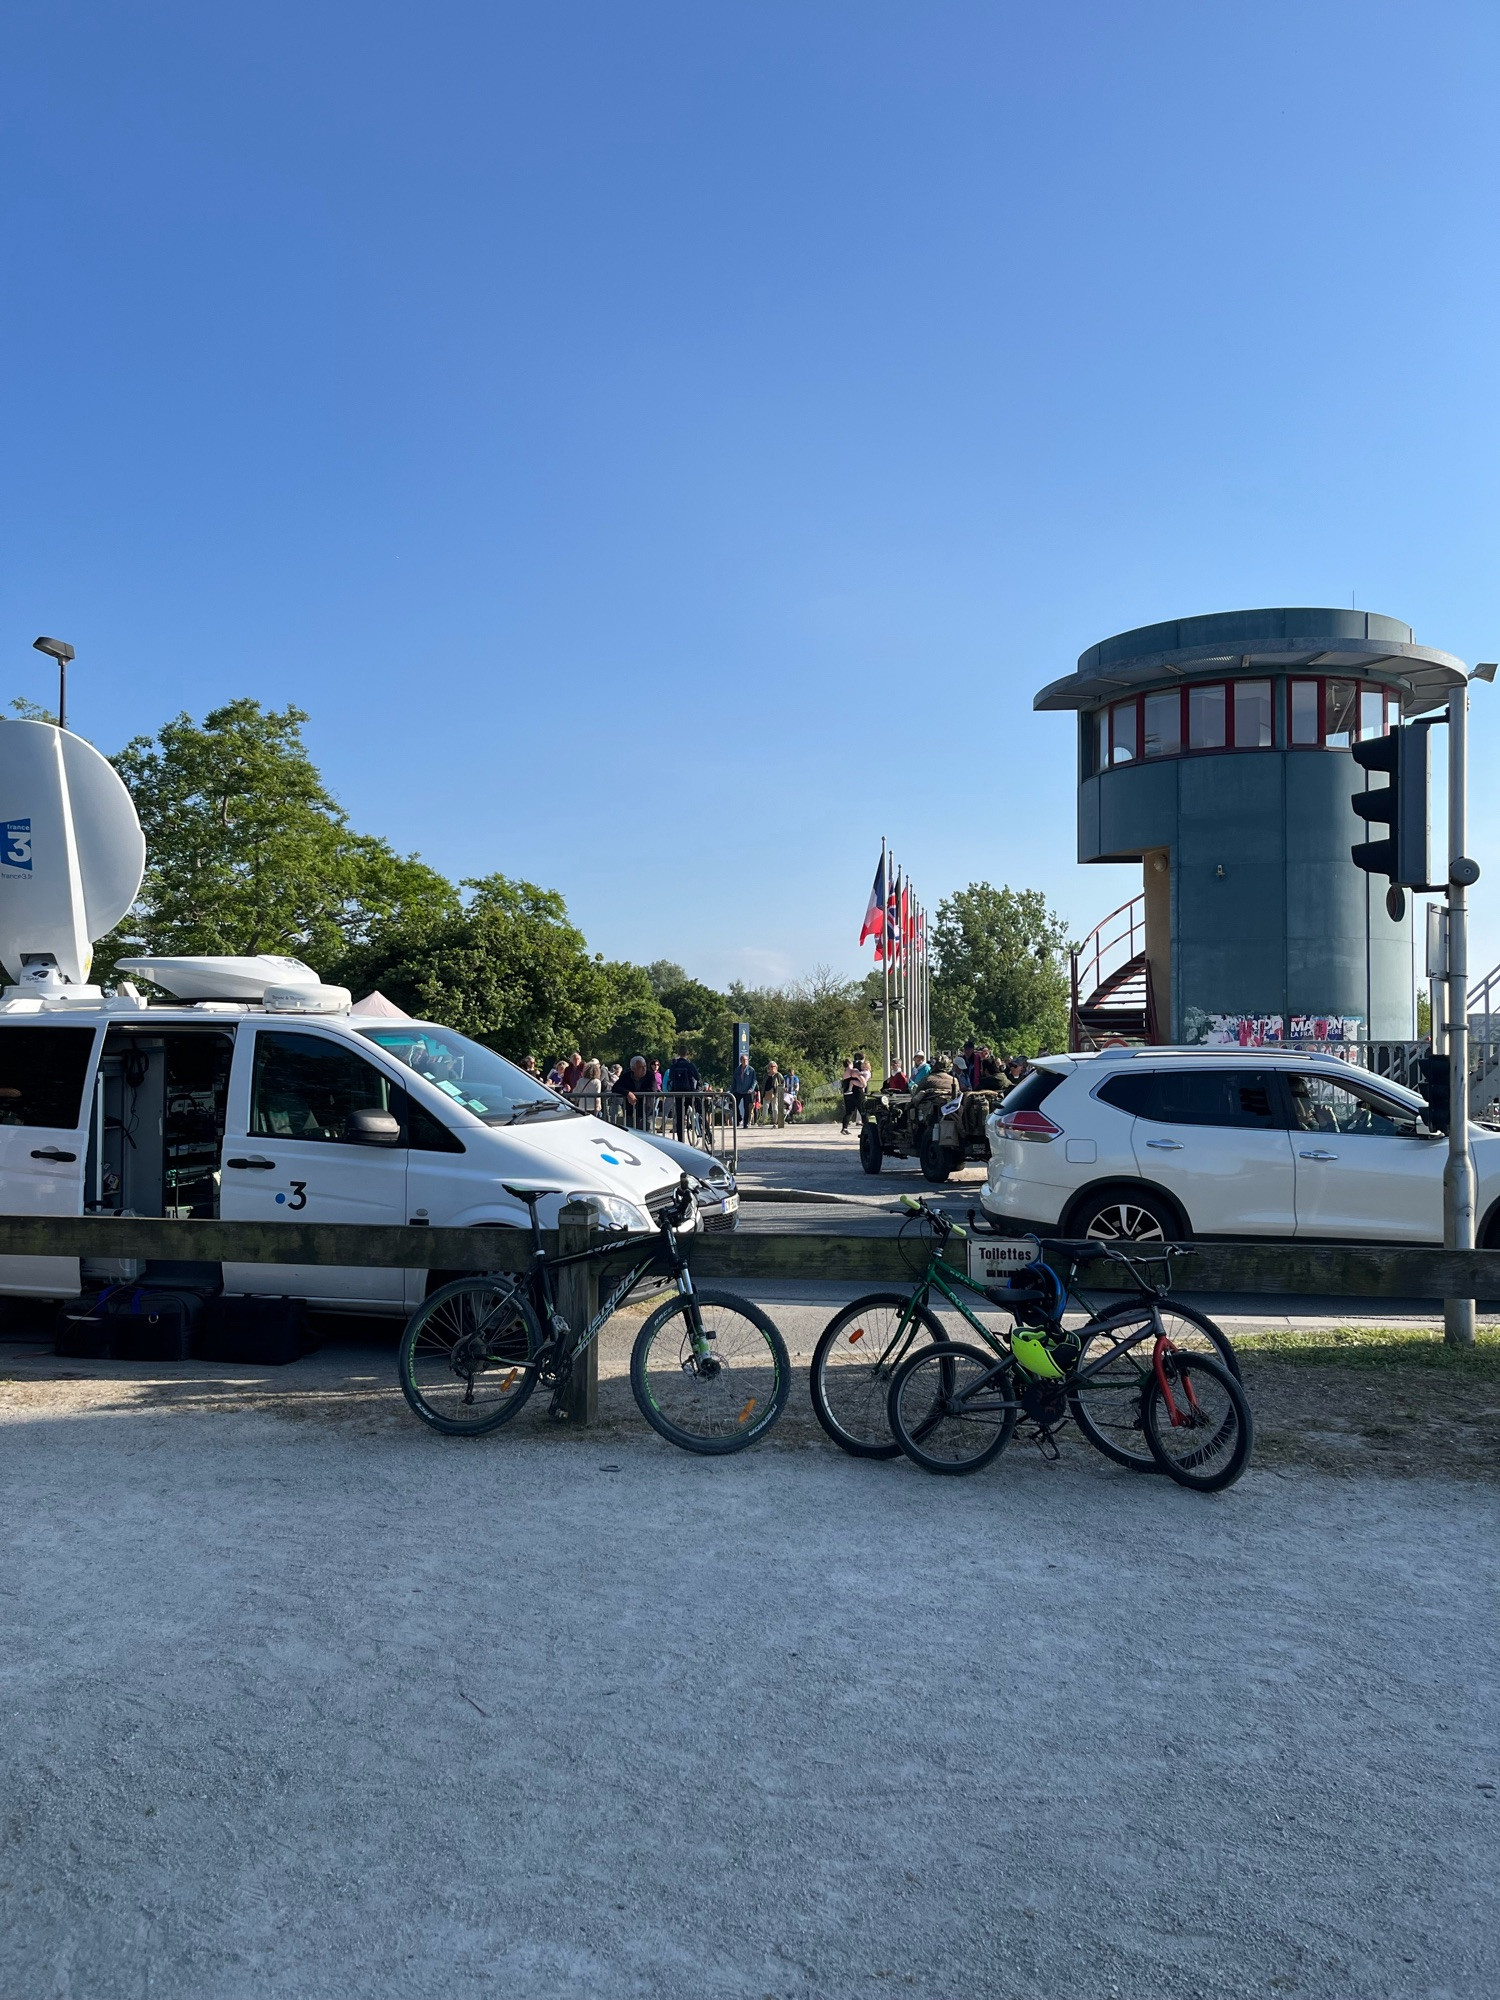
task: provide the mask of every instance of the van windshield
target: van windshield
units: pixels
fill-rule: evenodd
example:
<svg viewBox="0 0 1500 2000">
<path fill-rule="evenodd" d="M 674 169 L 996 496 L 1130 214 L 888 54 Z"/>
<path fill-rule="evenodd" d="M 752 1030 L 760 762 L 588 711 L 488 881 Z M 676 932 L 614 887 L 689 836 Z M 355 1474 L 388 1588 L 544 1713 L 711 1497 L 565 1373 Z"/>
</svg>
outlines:
<svg viewBox="0 0 1500 2000">
<path fill-rule="evenodd" d="M 434 1085 L 455 1103 L 492 1126 L 580 1115 L 536 1078 L 489 1049 L 449 1029 L 404 1022 L 359 1029 L 366 1039 Z"/>
</svg>

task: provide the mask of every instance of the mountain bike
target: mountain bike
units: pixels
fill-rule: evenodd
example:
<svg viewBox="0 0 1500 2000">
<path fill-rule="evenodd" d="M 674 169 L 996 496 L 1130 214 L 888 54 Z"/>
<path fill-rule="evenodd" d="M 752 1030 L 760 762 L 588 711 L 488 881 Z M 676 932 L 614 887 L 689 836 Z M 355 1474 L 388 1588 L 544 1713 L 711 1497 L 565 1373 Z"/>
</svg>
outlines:
<svg viewBox="0 0 1500 2000">
<path fill-rule="evenodd" d="M 813 1355 L 809 1383 L 814 1412 L 827 1435 L 853 1456 L 892 1458 L 903 1449 L 889 1418 L 890 1387 L 897 1372 L 916 1351 L 951 1344 L 931 1304 L 935 1295 L 954 1308 L 995 1357 L 1010 1356 L 1015 1339 L 983 1324 L 969 1300 L 999 1308 L 1033 1334 L 1040 1328 L 1077 1345 L 1079 1381 L 1062 1402 L 1090 1443 L 1117 1463 L 1137 1471 L 1156 1471 L 1162 1465 L 1144 1427 L 1145 1392 L 1153 1369 L 1143 1339 L 1163 1335 L 1175 1350 L 1219 1362 L 1237 1383 L 1240 1365 L 1227 1335 L 1207 1316 L 1167 1298 L 1170 1254 L 1160 1275 L 1147 1272 L 1152 1255 L 1137 1248 L 1125 1253 L 1092 1241 L 1050 1240 L 1042 1248 L 1049 1261 L 1003 1286 L 978 1280 L 945 1260 L 946 1247 L 970 1233 L 925 1202 L 904 1196 L 903 1242 L 911 1246 L 914 1227 L 925 1247 L 910 1263 L 917 1281 L 914 1291 L 869 1293 L 843 1309 L 827 1324 Z M 1126 1275 L 1133 1283 L 1133 1296 L 1096 1308 L 1082 1295 L 1076 1276 L 1082 1265 L 1107 1260 L 1113 1282 Z M 1057 1399 L 1054 1391 L 1036 1389 L 1024 1414 L 1038 1423 L 1037 1439 L 1048 1452 Z M 1070 1297 L 1087 1309 L 1091 1318 L 1077 1333 L 1062 1333 L 1061 1315 Z M 1067 1281 L 1057 1278 L 1052 1263 L 1067 1265 Z"/>
<path fill-rule="evenodd" d="M 648 1316 L 635 1341 L 630 1364 L 631 1392 L 648 1423 L 669 1442 L 696 1453 L 720 1456 L 763 1439 L 783 1413 L 790 1385 L 790 1361 L 780 1330 L 758 1306 L 731 1293 L 695 1287 L 677 1233 L 694 1205 L 686 1177 L 652 1239 L 615 1237 L 585 1251 L 548 1256 L 536 1211 L 545 1189 L 506 1187 L 528 1209 L 532 1241 L 531 1263 L 524 1273 L 465 1276 L 435 1289 L 408 1321 L 399 1351 L 399 1379 L 408 1404 L 423 1421 L 445 1434 L 475 1436 L 496 1430 L 519 1414 L 539 1384 L 551 1389 L 549 1415 L 565 1421 L 572 1369 L 612 1315 L 648 1275 L 671 1280 L 676 1292 Z M 556 1307 L 555 1274 L 567 1265 L 627 1257 L 586 1328 L 572 1328 Z"/>
</svg>

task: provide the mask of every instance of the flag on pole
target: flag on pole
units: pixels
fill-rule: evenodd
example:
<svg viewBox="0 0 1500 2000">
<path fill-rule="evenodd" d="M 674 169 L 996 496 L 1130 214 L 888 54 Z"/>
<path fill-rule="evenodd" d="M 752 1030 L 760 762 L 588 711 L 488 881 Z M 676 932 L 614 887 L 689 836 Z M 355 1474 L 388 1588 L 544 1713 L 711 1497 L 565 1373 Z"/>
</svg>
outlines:
<svg viewBox="0 0 1500 2000">
<path fill-rule="evenodd" d="M 887 948 L 892 963 L 899 961 L 902 954 L 902 928 L 901 923 L 902 879 L 899 873 L 891 883 L 887 903 L 887 918 L 885 931 Z"/>
<path fill-rule="evenodd" d="M 885 914 L 887 902 L 887 869 L 885 856 L 883 852 L 876 872 L 859 940 L 861 947 L 872 935 L 876 941 L 875 955 L 878 963 L 882 957 L 882 937 L 885 925 Z"/>
<path fill-rule="evenodd" d="M 914 941 L 911 923 L 911 907 L 909 885 L 904 879 L 901 886 L 899 921 L 900 936 L 904 945 L 911 945 Z"/>
</svg>

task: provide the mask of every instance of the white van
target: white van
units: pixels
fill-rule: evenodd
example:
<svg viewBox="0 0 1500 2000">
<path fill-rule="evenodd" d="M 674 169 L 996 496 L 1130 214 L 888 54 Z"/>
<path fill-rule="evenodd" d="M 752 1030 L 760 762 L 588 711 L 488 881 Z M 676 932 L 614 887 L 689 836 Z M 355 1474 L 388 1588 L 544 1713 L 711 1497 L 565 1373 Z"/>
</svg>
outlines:
<svg viewBox="0 0 1500 2000">
<path fill-rule="evenodd" d="M 705 1184 L 717 1164 L 577 1112 L 531 1076 L 476 1042 L 436 1024 L 355 1012 L 346 994 L 294 960 L 205 958 L 132 960 L 127 966 L 175 995 L 171 1005 L 148 1005 L 131 986 L 110 997 L 44 981 L 34 994 L 12 987 L 0 1004 L 0 1213 L 55 1215 L 96 1214 L 371 1224 L 527 1226 L 525 1209 L 504 1191 L 505 1182 L 552 1189 L 539 1208 L 546 1227 L 569 1194 L 588 1194 L 609 1223 L 646 1232 L 679 1188 L 687 1154 L 699 1162 L 704 1197 L 722 1203 L 726 1189 Z M 432 1274 L 424 1270 L 227 1263 L 221 1272 L 226 1292 L 289 1294 L 322 1308 L 405 1314 L 424 1297 Z M 57 1298 L 78 1292 L 85 1277 L 77 1259 L 0 1256 L 0 1294 Z"/>
</svg>

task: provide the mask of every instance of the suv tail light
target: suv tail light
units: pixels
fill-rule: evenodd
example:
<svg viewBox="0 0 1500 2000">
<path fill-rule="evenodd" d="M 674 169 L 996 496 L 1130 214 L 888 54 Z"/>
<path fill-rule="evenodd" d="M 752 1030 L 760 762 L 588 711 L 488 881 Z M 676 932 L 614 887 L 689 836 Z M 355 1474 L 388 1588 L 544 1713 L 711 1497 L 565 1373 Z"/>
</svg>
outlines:
<svg viewBox="0 0 1500 2000">
<path fill-rule="evenodd" d="M 1048 1142 L 1062 1134 L 1062 1128 L 1042 1111 L 1031 1109 L 1006 1113 L 1002 1111 L 999 1122 L 1004 1137 L 1025 1141 Z"/>
</svg>

